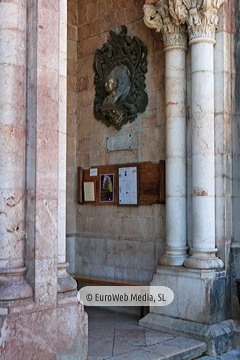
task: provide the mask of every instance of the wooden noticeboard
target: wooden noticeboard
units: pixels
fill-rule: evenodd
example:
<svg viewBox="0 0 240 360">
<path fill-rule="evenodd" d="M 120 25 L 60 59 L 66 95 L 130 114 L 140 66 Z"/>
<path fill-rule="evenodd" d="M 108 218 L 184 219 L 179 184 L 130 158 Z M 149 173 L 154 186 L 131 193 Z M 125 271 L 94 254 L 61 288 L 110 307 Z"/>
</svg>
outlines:
<svg viewBox="0 0 240 360">
<path fill-rule="evenodd" d="M 138 180 L 137 183 L 138 200 L 137 205 L 165 204 L 165 161 L 162 160 L 158 163 L 144 162 L 140 163 L 120 164 L 112 165 L 96 166 L 86 169 L 78 168 L 78 202 L 81 204 L 87 204 L 89 203 L 97 205 L 119 205 L 119 178 L 118 180 L 119 173 L 119 169 L 124 168 L 137 167 Z M 93 182 L 96 184 L 95 189 L 95 202 L 84 202 L 84 182 Z M 107 191 L 105 184 L 108 184 Z"/>
</svg>

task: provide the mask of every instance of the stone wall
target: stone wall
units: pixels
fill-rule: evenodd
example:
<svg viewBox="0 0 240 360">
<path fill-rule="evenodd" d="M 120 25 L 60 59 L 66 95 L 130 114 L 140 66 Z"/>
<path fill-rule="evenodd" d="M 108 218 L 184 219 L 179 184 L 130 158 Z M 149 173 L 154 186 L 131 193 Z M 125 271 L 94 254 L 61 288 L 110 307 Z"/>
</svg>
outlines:
<svg viewBox="0 0 240 360">
<path fill-rule="evenodd" d="M 98 165 L 148 161 L 156 162 L 165 158 L 165 107 L 164 84 L 164 58 L 162 37 L 153 30 L 147 29 L 142 20 L 143 15 L 142 8 L 144 1 L 80 1 L 70 0 L 68 4 L 68 158 L 67 166 L 68 184 L 67 219 L 68 258 L 70 262 L 70 271 L 78 271 L 86 274 L 143 279 L 151 279 L 158 257 L 163 253 L 165 234 L 165 205 L 143 206 L 136 208 L 122 208 L 111 206 L 78 205 L 76 201 L 77 195 L 77 165 L 86 168 Z M 239 100 L 236 100 L 235 113 L 232 118 L 232 90 L 238 94 L 238 73 L 237 71 L 235 90 L 230 87 L 233 70 L 232 57 L 232 41 L 235 31 L 233 16 L 238 21 L 238 11 L 233 11 L 238 5 L 233 0 L 225 2 L 219 13 L 219 23 L 214 50 L 215 120 L 215 176 L 216 206 L 216 245 L 219 257 L 225 262 L 227 271 L 230 265 L 229 259 L 231 240 L 239 238 L 240 230 L 238 215 L 238 168 L 238 106 Z M 149 104 L 145 113 L 139 115 L 135 123 L 125 125 L 119 132 L 112 127 L 108 128 L 93 117 L 93 104 L 95 95 L 93 62 L 95 50 L 101 47 L 108 40 L 109 30 L 115 30 L 123 24 L 127 25 L 130 36 L 138 36 L 148 48 L 148 61 L 149 67 L 146 80 Z M 191 68 L 190 51 L 187 52 L 187 149 L 188 165 L 187 169 L 188 207 L 187 229 L 188 245 L 192 247 L 191 208 L 192 204 L 191 113 Z M 121 134 L 128 134 L 135 131 L 138 146 L 133 150 L 106 152 L 106 137 Z M 238 39 L 238 26 L 236 26 L 235 44 L 235 62 L 237 65 Z M 232 133 L 235 139 L 232 144 Z M 234 149 L 232 159 L 232 145 Z"/>
<path fill-rule="evenodd" d="M 151 280 L 158 258 L 163 252 L 163 243 L 165 235 L 165 205 L 159 205 L 132 207 L 76 205 L 76 166 L 86 168 L 97 165 L 114 164 L 149 161 L 156 162 L 165 158 L 165 111 L 164 88 L 164 56 L 161 36 L 146 28 L 142 19 L 143 15 L 142 8 L 144 1 L 131 0 L 127 1 L 78 1 L 79 9 L 74 8 L 76 2 L 70 0 L 69 4 L 68 33 L 68 170 L 68 198 L 67 209 L 68 219 L 67 228 L 69 261 L 71 262 L 71 270 L 78 272 L 94 275 L 134 279 Z M 93 63 L 95 50 L 101 47 L 107 41 L 110 30 L 114 30 L 122 25 L 127 25 L 129 36 L 138 36 L 148 48 L 148 71 L 146 80 L 149 103 L 146 111 L 138 116 L 134 123 L 126 125 L 119 131 L 112 127 L 108 128 L 102 123 L 95 120 L 93 113 L 93 105 L 95 96 Z M 106 152 L 106 137 L 132 133 L 136 133 L 137 143 L 136 149 L 110 152 Z M 78 39 L 76 37 L 76 29 L 77 25 L 79 30 Z M 78 42 L 78 58 L 75 50 Z"/>
</svg>

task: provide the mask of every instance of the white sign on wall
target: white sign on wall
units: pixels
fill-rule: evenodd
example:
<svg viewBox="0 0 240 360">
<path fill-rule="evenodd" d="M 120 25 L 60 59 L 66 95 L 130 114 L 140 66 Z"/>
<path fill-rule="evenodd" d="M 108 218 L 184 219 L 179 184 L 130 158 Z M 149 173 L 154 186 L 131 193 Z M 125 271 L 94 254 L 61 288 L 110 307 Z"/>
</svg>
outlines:
<svg viewBox="0 0 240 360">
<path fill-rule="evenodd" d="M 125 167 L 119 168 L 118 174 L 119 182 L 119 205 L 137 205 L 138 203 L 138 181 L 137 166 L 133 166 L 135 167 Z"/>
</svg>

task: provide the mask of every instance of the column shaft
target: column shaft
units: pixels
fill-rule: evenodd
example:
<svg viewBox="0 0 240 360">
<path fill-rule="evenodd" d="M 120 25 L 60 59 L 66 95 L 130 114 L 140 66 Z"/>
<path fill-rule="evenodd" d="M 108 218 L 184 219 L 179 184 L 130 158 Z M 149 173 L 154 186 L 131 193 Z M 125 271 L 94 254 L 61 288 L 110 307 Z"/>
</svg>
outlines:
<svg viewBox="0 0 240 360">
<path fill-rule="evenodd" d="M 0 202 L 0 222 L 1 226 L 0 235 L 0 300 L 14 300 L 31 297 L 32 295 L 32 290 L 30 286 L 23 277 L 26 270 L 24 266 L 25 244 L 25 153 L 26 131 L 26 5 L 25 1 L 19 2 L 10 1 L 4 2 L 3 0 L 0 4 L 0 94 L 0 125 L 1 129 L 0 134 L 1 142 L 0 165 L 0 189 L 1 193 Z"/>
<path fill-rule="evenodd" d="M 165 74 L 166 108 L 166 252 L 160 260 L 160 264 L 180 266 L 182 265 L 187 256 L 186 252 L 187 248 L 186 243 L 186 98 L 186 54 L 184 49 L 167 48 L 165 55 Z"/>
<path fill-rule="evenodd" d="M 67 26 L 66 22 L 67 16 L 67 2 L 64 0 L 60 0 L 59 4 L 60 8 L 60 18 L 59 25 L 60 29 L 59 44 L 59 130 L 58 169 L 58 266 L 57 264 L 58 272 L 58 292 L 60 293 L 70 291 L 76 289 L 76 281 L 68 274 L 66 270 L 69 265 L 66 261 L 66 156 L 67 150 L 66 139 L 67 135 L 66 122 L 66 111 L 67 103 L 66 105 L 67 87 Z"/>
<path fill-rule="evenodd" d="M 223 267 L 223 263 L 220 259 L 216 258 L 215 237 L 215 187 L 214 142 L 214 84 L 213 61 L 213 48 L 214 40 L 209 39 L 209 41 L 194 41 L 191 48 L 192 74 L 192 225 L 193 247 L 191 250 L 192 256 L 185 261 L 184 266 L 192 268 L 201 268 L 206 269 Z"/>
<path fill-rule="evenodd" d="M 144 21 L 147 26 L 163 33 L 163 37 L 165 56 L 165 82 L 166 104 L 166 247 L 164 255 L 160 259 L 158 263 L 164 265 L 181 266 L 188 255 L 187 256 L 186 235 L 186 61 L 187 41 L 186 26 L 172 18 L 168 9 L 169 4 L 167 0 L 159 0 L 156 5 L 145 4 L 143 7 L 144 11 Z"/>
</svg>

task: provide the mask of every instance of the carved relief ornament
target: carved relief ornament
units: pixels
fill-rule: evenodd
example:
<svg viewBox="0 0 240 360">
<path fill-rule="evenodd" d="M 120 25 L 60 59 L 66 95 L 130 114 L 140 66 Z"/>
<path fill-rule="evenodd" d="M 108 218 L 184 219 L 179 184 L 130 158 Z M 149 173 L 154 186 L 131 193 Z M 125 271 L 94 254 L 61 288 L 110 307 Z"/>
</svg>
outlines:
<svg viewBox="0 0 240 360">
<path fill-rule="evenodd" d="M 218 20 L 218 10 L 225 0 L 162 0 L 153 5 L 144 5 L 144 21 L 147 26 L 163 32 L 163 36 L 171 35 L 168 28 L 164 27 L 166 20 L 164 20 L 170 16 L 165 14 L 167 14 L 167 8 L 171 18 L 166 21 L 172 22 L 176 34 L 182 31 L 185 32 L 182 24 L 186 23 L 188 27 L 188 31 L 190 42 L 191 43 L 202 40 L 205 41 L 209 41 L 215 44 L 215 32 L 217 28 Z"/>
<path fill-rule="evenodd" d="M 139 38 L 135 37 L 132 38 L 127 35 L 127 27 L 122 25 L 122 30 L 117 33 L 110 31 L 110 39 L 103 45 L 101 49 L 96 50 L 94 64 L 95 72 L 95 76 L 94 80 L 96 92 L 94 104 L 94 112 L 96 120 L 100 120 L 108 126 L 112 125 L 120 130 L 122 125 L 135 120 L 138 112 L 144 112 L 148 102 L 148 96 L 145 90 L 145 75 L 147 71 L 147 48 Z"/>
<path fill-rule="evenodd" d="M 215 32 L 217 28 L 218 20 L 218 10 L 225 0 L 170 0 L 173 2 L 172 6 L 172 10 L 173 14 L 183 21 L 183 20 L 187 23 L 190 42 L 195 42 L 195 39 L 200 39 L 202 38 L 205 42 L 208 38 L 208 41 L 215 43 Z"/>
<path fill-rule="evenodd" d="M 154 5 L 150 5 L 146 4 L 143 6 L 144 14 L 144 21 L 147 26 L 154 29 L 158 32 L 162 31 L 164 44 L 165 51 L 171 48 L 179 48 L 187 50 L 187 42 L 186 27 L 180 19 L 177 16 L 170 6 L 168 0 L 160 0 Z"/>
</svg>

